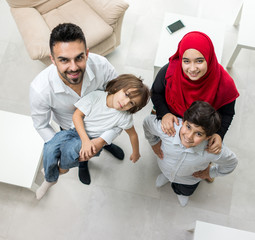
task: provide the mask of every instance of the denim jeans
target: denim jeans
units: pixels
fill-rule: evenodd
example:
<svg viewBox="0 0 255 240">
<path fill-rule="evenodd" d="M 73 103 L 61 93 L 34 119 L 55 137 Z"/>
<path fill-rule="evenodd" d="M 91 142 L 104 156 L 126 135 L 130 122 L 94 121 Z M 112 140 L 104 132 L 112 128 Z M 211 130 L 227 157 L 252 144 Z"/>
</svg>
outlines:
<svg viewBox="0 0 255 240">
<path fill-rule="evenodd" d="M 81 147 L 81 141 L 79 135 L 75 129 L 71 129 L 69 130 L 64 130 L 57 133 L 55 135 L 52 139 L 44 144 L 43 155 L 43 162 L 45 174 L 45 179 L 49 182 L 53 182 L 57 180 L 59 176 L 59 167 L 63 169 L 67 169 L 79 166 L 79 154 Z M 99 157 L 101 150 L 95 155 Z"/>
</svg>

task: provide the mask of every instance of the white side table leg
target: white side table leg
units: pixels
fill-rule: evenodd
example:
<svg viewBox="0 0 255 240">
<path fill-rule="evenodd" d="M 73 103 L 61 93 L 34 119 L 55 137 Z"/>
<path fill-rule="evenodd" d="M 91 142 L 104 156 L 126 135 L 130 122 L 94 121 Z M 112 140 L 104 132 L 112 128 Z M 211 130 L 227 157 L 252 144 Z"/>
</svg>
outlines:
<svg viewBox="0 0 255 240">
<path fill-rule="evenodd" d="M 233 64 L 236 59 L 236 58 L 239 53 L 241 49 L 241 47 L 238 43 L 234 50 L 228 62 L 226 67 L 230 69 L 231 68 Z"/>
<path fill-rule="evenodd" d="M 161 68 L 157 66 L 154 66 L 154 68 L 153 81 L 154 81 L 158 73 Z"/>
<path fill-rule="evenodd" d="M 238 26 L 240 21 L 243 7 L 243 4 L 242 4 L 239 10 L 234 23 L 233 25 L 236 26 Z"/>
<path fill-rule="evenodd" d="M 196 222 L 192 222 L 194 223 L 190 223 L 187 227 L 187 231 L 192 232 L 194 232 L 196 226 Z"/>
<path fill-rule="evenodd" d="M 34 182 L 32 185 L 30 190 L 34 192 L 36 192 L 36 191 L 39 187 L 39 185 Z"/>
</svg>

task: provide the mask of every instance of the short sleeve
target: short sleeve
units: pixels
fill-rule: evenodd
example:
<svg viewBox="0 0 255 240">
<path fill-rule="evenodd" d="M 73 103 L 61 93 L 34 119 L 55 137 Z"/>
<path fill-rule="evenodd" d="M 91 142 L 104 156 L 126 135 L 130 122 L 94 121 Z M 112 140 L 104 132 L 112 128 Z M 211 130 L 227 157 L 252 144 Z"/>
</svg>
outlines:
<svg viewBox="0 0 255 240">
<path fill-rule="evenodd" d="M 83 97 L 77 102 L 74 104 L 76 108 L 78 108 L 85 116 L 89 116 L 90 113 L 92 109 L 92 107 L 94 96 L 93 92 L 90 93 Z"/>
<path fill-rule="evenodd" d="M 133 125 L 133 116 L 134 115 L 130 114 L 127 113 L 125 117 L 125 119 L 122 124 L 118 125 L 120 126 L 117 126 L 125 130 L 128 129 L 130 129 Z"/>
</svg>

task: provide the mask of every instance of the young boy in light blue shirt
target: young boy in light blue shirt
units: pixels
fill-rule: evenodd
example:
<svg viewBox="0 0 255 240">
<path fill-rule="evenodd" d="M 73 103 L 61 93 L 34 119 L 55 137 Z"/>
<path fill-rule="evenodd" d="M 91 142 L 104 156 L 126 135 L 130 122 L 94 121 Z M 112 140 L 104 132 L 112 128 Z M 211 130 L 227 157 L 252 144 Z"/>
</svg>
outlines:
<svg viewBox="0 0 255 240">
<path fill-rule="evenodd" d="M 237 165 L 237 160 L 236 155 L 225 146 L 223 145 L 220 153 L 216 154 L 208 153 L 206 150 L 209 138 L 219 129 L 221 122 L 218 112 L 208 103 L 196 100 L 184 114 L 183 120 L 180 119 L 181 124 L 175 126 L 176 131 L 176 135 L 172 137 L 164 133 L 161 128 L 161 121 L 156 119 L 156 115 L 151 115 L 145 118 L 143 126 L 146 138 L 152 147 L 159 145 L 161 146 L 161 158 L 157 157 L 158 166 L 162 172 L 158 177 L 156 181 L 156 186 L 161 187 L 170 181 L 172 188 L 177 195 L 179 201 L 182 206 L 186 206 L 190 195 L 192 195 L 201 180 L 209 177 L 214 178 L 214 177 L 227 175 L 233 171 Z M 209 163 L 213 163 L 213 165 L 208 166 Z"/>
</svg>

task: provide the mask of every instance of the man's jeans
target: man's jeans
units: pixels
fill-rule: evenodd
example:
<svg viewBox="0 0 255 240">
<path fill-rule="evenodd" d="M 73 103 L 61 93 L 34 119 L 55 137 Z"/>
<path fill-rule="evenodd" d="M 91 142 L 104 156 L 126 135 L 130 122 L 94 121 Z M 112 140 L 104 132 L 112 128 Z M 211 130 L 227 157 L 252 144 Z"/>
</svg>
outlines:
<svg viewBox="0 0 255 240">
<path fill-rule="evenodd" d="M 59 174 L 59 167 L 63 169 L 67 169 L 79 166 L 79 154 L 81 147 L 81 141 L 79 135 L 75 129 L 71 129 L 69 130 L 64 130 L 57 133 L 55 135 L 52 139 L 44 144 L 43 157 L 43 161 L 45 176 L 46 181 L 51 182 L 57 181 Z M 101 150 L 95 155 L 99 156 Z"/>
</svg>

